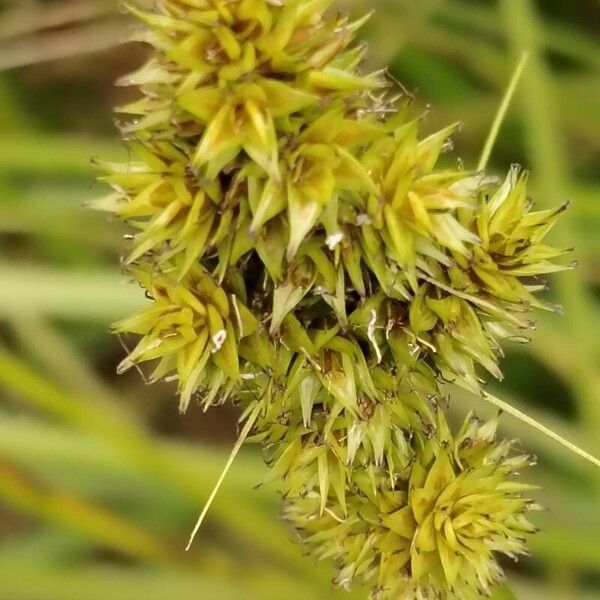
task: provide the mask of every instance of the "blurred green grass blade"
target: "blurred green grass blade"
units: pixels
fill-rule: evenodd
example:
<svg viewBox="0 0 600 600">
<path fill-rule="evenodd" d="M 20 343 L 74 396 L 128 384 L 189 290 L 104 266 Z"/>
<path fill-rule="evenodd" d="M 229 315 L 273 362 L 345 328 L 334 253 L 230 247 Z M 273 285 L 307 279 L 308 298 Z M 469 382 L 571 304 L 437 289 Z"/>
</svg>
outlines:
<svg viewBox="0 0 600 600">
<path fill-rule="evenodd" d="M 543 580 L 541 581 L 533 579 L 526 580 L 522 575 L 518 577 L 513 577 L 513 586 L 520 600 L 598 600 L 598 591 L 592 586 L 588 587 L 583 585 L 579 585 L 571 579 L 566 580 L 566 585 L 563 586 L 561 581 L 557 581 L 554 585 L 550 584 Z M 552 565 L 553 573 L 562 578 L 558 565 Z"/>
<path fill-rule="evenodd" d="M 540 23 L 543 41 L 547 48 L 598 70 L 600 69 L 600 44 L 592 37 L 582 30 L 575 31 L 567 26 L 547 21 Z M 467 4 L 463 1 L 453 0 L 447 0 L 441 3 L 437 12 L 447 23 L 456 24 L 467 27 L 472 31 L 498 36 L 502 35 L 502 22 L 498 20 L 495 11 L 490 7 L 483 4 L 479 5 L 472 3 Z"/>
<path fill-rule="evenodd" d="M 68 0 L 60 2 L 38 5 L 30 3 L 23 3 L 3 12 L 0 17 L 0 40 L 34 32 L 38 30 L 63 26 L 94 19 L 116 12 L 116 3 L 111 0 Z"/>
<path fill-rule="evenodd" d="M 17 339 L 28 354 L 46 368 L 53 378 L 73 391 L 98 397 L 116 397 L 116 391 L 112 390 L 94 371 L 91 365 L 77 348 L 51 324 L 36 316 L 32 315 L 11 320 L 9 324 Z"/>
<path fill-rule="evenodd" d="M 472 4 L 467 6 L 460 2 L 435 2 L 434 10 L 427 13 L 429 20 L 421 19 L 414 23 L 405 14 L 409 8 L 394 2 L 381 2 L 374 16 L 371 31 L 372 44 L 376 54 L 383 55 L 380 61 L 389 62 L 396 55 L 395 65 L 399 68 L 399 74 L 410 79 L 412 71 L 419 71 L 421 80 L 419 87 L 426 100 L 441 92 L 444 104 L 451 102 L 456 94 L 455 85 L 448 81 L 444 92 L 442 82 L 438 81 L 440 73 L 442 81 L 449 76 L 456 77 L 455 68 L 462 68 L 463 76 L 475 77 L 497 92 L 501 89 L 510 72 L 496 43 L 503 38 L 503 24 L 492 7 L 478 7 Z M 594 144 L 598 136 L 598 118 L 600 114 L 595 108 L 597 77 L 595 73 L 583 71 L 560 74 L 566 83 L 558 90 L 562 119 L 573 134 Z M 446 115 L 447 120 L 463 120 L 465 115 L 469 114 L 468 131 L 481 135 L 488 125 L 487 119 L 477 127 L 473 120 L 473 111 L 467 104 L 478 98 L 474 89 L 470 98 L 461 98 L 456 114 Z M 596 66 L 600 67 L 600 46 L 584 34 L 565 35 L 561 48 L 566 50 L 574 39 L 583 39 L 587 58 L 594 58 Z M 427 68 L 420 69 L 408 57 L 416 51 L 435 57 Z M 541 34 L 553 39 L 558 36 L 550 35 L 549 31 L 570 31 L 544 23 L 540 23 Z M 455 22 L 463 27 L 471 27 L 466 32 L 448 25 Z M 476 26 L 482 20 L 487 24 L 481 32 L 485 35 L 476 35 L 481 28 Z M 587 94 L 582 88 L 579 93 L 573 88 L 581 85 L 588 89 Z M 365 2 L 355 2 L 363 7 Z M 440 54 L 447 60 L 440 61 Z M 454 19 L 447 18 L 452 14 Z"/>
<path fill-rule="evenodd" d="M 31 36 L 3 41 L 0 47 L 0 70 L 5 70 L 58 60 L 81 56 L 85 54 L 104 51 L 112 48 L 126 40 L 129 29 L 128 24 L 118 17 L 95 22 L 85 23 L 66 30 L 59 28 Z"/>
<path fill-rule="evenodd" d="M 0 131 L 7 131 L 24 132 L 32 129 L 31 123 L 23 112 L 21 106 L 18 101 L 14 96 L 9 86 L 4 78 L 0 77 Z"/>
<path fill-rule="evenodd" d="M 517 600 L 517 598 L 508 586 L 504 585 L 495 588 L 490 599 L 495 600 Z"/>
<path fill-rule="evenodd" d="M 41 183 L 22 180 L 18 177 L 2 182 L 0 177 L 0 234 L 16 234 L 29 236 L 29 240 L 38 247 L 52 245 L 52 252 L 48 251 L 43 255 L 46 262 L 60 262 L 65 265 L 80 264 L 88 266 L 92 263 L 105 262 L 106 256 L 114 256 L 116 263 L 125 228 L 107 219 L 105 215 L 87 210 L 82 205 L 82 199 L 92 199 L 103 192 L 99 189 L 91 192 L 89 182 L 68 179 L 63 181 Z"/>
<path fill-rule="evenodd" d="M 144 297 L 136 287 L 125 282 L 121 277 L 117 270 L 68 270 L 32 265 L 10 265 L 0 262 L 0 316 L 11 318 L 34 315 L 73 320 L 83 320 L 107 324 L 141 308 L 144 303 Z"/>
<path fill-rule="evenodd" d="M 496 89 L 501 89 L 504 81 L 509 73 L 498 49 L 485 40 L 467 36 L 435 21 L 432 17 L 443 2 L 439 0 L 429 0 L 425 2 L 400 2 L 387 0 L 378 4 L 368 36 L 372 49 L 372 55 L 377 57 L 378 66 L 391 63 L 406 51 L 413 52 L 417 49 L 421 52 L 436 55 L 437 63 L 430 78 L 432 86 L 436 86 L 436 74 L 445 68 L 453 70 L 450 64 L 457 64 L 463 67 L 467 64 L 469 77 L 484 83 Z M 366 3 L 362 0 L 354 1 L 363 11 Z M 427 79 L 427 70 L 421 73 L 423 79 Z M 440 57 L 448 61 L 446 67 Z M 421 89 L 421 97 L 427 88 Z"/>
<path fill-rule="evenodd" d="M 111 407 L 108 403 L 90 402 L 88 398 L 70 394 L 46 379 L 21 360 L 5 352 L 0 352 L 0 387 L 11 393 L 16 394 L 32 408 L 60 418 L 71 424 L 100 435 L 111 437 L 123 444 L 128 439 L 143 440 L 142 430 L 131 415 L 122 407 Z"/>
<path fill-rule="evenodd" d="M 458 67 L 442 61 L 436 56 L 428 52 L 426 48 L 417 48 L 410 46 L 401 50 L 390 64 L 390 68 L 395 72 L 401 74 L 403 83 L 407 87 L 420 90 L 422 94 L 426 94 L 427 100 L 454 101 L 465 101 L 472 96 L 474 88 L 467 74 Z"/>
<path fill-rule="evenodd" d="M 58 489 L 52 489 L 33 481 L 27 476 L 5 461 L 0 461 L 0 498 L 6 504 L 36 518 L 51 522 L 90 539 L 99 544 L 140 560 L 162 563 L 174 557 L 162 541 L 148 532 L 138 528 L 130 522 L 99 506 L 94 506 L 83 499 Z"/>
<path fill-rule="evenodd" d="M 11 557 L 16 560 L 34 561 L 38 564 L 49 563 L 58 564 L 75 560 L 79 560 L 79 557 L 84 556 L 89 552 L 90 546 L 89 541 L 82 537 L 78 537 L 63 529 L 50 526 L 39 527 L 34 530 L 24 531 L 7 539 L 0 540 L 0 556 L 10 547 Z"/>
<path fill-rule="evenodd" d="M 173 486 L 181 493 L 198 503 L 210 493 L 214 481 L 199 480 L 193 476 L 193 468 L 178 461 L 176 456 L 166 451 L 151 438 L 119 407 L 97 401 L 90 402 L 68 393 L 41 377 L 25 363 L 5 353 L 0 353 L 0 386 L 20 397 L 36 409 L 57 416 L 71 424 L 109 440 L 121 450 L 124 460 L 132 461 L 145 471 Z M 266 553 L 305 573 L 309 579 L 320 576 L 297 554 L 297 549 L 286 540 L 271 535 L 272 519 L 248 505 L 239 504 L 235 495 L 222 494 L 209 517 L 216 516 L 233 533 L 244 537 L 263 549 Z M 190 531 L 195 517 L 190 515 Z"/>
<path fill-rule="evenodd" d="M 37 419 L 12 416 L 2 410 L 0 414 L 0 454 L 26 469 L 46 475 L 49 480 L 57 483 L 61 480 L 84 493 L 106 495 L 111 489 L 120 495 L 133 498 L 148 496 L 152 499 L 161 489 L 164 495 L 173 495 L 173 505 L 184 503 L 190 510 L 197 508 L 197 499 L 182 495 L 175 489 L 166 490 L 164 480 L 141 468 L 138 464 L 127 459 L 109 439 L 102 439 L 77 431 L 69 431 L 67 436 L 63 426 L 49 424 Z M 266 511 L 274 510 L 276 499 L 272 491 L 248 492 L 264 475 L 264 464 L 258 455 L 243 451 L 238 457 L 236 468 L 232 469 L 222 493 L 232 498 L 242 496 L 249 505 L 267 504 Z M 157 452 L 166 451 L 190 471 L 190 478 L 200 481 L 212 482 L 217 475 L 223 459 L 223 452 L 208 446 L 181 444 L 157 440 Z"/>
<path fill-rule="evenodd" d="M 563 76 L 563 84 L 556 91 L 557 102 L 561 108 L 559 117 L 560 125 L 572 143 L 576 143 L 582 147 L 594 147 L 600 135 L 600 112 L 595 110 L 595 101 L 597 82 L 593 76 Z M 464 97 L 446 93 L 440 101 L 443 105 L 443 109 L 434 104 L 430 117 L 437 126 L 447 122 L 465 121 L 465 127 L 457 138 L 462 153 L 474 154 L 480 150 L 481 144 L 489 128 L 490 117 L 494 112 L 498 99 L 499 88 L 494 87 L 494 93 L 481 92 Z M 512 111 L 507 120 L 507 126 L 498 142 L 498 147 L 503 150 L 503 155 L 515 155 L 515 148 L 519 148 L 524 142 L 517 126 L 516 111 Z M 576 205 L 571 208 L 574 214 L 578 214 L 580 210 L 587 210 L 587 214 L 596 221 L 599 215 L 589 205 L 583 209 Z M 587 154 L 577 153 L 576 158 L 583 163 Z M 577 187 L 584 185 L 580 182 Z"/>
<path fill-rule="evenodd" d="M 410 43 L 428 52 L 435 52 L 438 58 L 438 67 L 440 63 L 440 57 L 467 67 L 469 76 L 477 82 L 488 86 L 496 90 L 501 90 L 506 80 L 510 75 L 510 69 L 505 63 L 499 50 L 485 41 L 467 38 L 458 33 L 434 23 L 428 23 L 410 31 Z M 406 29 L 407 25 L 398 23 L 400 30 Z"/>
<path fill-rule="evenodd" d="M 554 564 L 559 564 L 563 567 L 578 571 L 586 571 L 595 572 L 600 569 L 600 553 L 598 553 L 598 530 L 587 531 L 583 528 L 573 531 L 567 524 L 558 524 L 549 518 L 543 532 L 531 539 L 530 545 L 535 556 Z"/>
<path fill-rule="evenodd" d="M 95 175 L 91 159 L 95 157 L 100 157 L 105 160 L 120 159 L 126 159 L 126 152 L 114 142 L 87 137 L 60 135 L 51 135 L 39 133 L 31 134 L 22 131 L 18 134 L 0 134 L 0 173 L 14 173 L 40 177 L 51 177 L 68 175 L 91 178 Z"/>
<path fill-rule="evenodd" d="M 358 600 L 362 596 L 356 593 L 350 594 L 332 590 L 325 592 L 326 587 L 312 588 L 305 582 L 268 569 L 252 560 L 246 567 L 232 568 L 213 560 L 198 572 L 183 568 L 151 569 L 119 566 L 85 565 L 66 566 L 42 565 L 24 560 L 15 560 L 6 552 L 0 554 L 0 572 L 3 576 L 2 591 L 11 600 L 124 600 L 186 600 L 194 598 L 205 600 L 282 600 L 306 600 L 310 598 L 324 598 L 323 592 L 327 593 L 328 600 Z"/>
</svg>

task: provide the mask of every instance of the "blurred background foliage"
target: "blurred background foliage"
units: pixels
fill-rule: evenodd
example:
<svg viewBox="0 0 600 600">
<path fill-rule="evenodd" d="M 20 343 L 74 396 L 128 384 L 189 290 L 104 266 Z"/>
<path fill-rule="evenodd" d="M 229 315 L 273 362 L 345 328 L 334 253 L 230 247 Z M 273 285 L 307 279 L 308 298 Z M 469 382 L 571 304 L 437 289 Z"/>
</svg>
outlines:
<svg viewBox="0 0 600 600">
<path fill-rule="evenodd" d="M 276 491 L 254 487 L 265 473 L 259 452 L 247 447 L 234 465 L 191 553 L 183 551 L 191 527 L 223 465 L 236 433 L 235 414 L 223 408 L 205 415 L 193 407 L 185 418 L 178 416 L 172 385 L 145 386 L 136 373 L 117 378 L 114 371 L 124 349 L 106 332 L 109 323 L 140 305 L 139 292 L 121 282 L 118 265 L 120 226 L 81 208 L 84 200 L 103 194 L 93 182 L 92 157 L 123 157 L 110 110 L 130 93 L 111 84 L 117 77 L 135 68 L 144 58 L 145 48 L 123 42 L 131 25 L 114 0 L 4 0 L 0 2 L 0 600 L 245 600 L 365 598 L 359 589 L 350 594 L 332 590 L 327 565 L 314 565 L 289 541 L 292 535 L 277 519 Z M 600 12 L 596 0 L 343 0 L 339 5 L 354 12 L 378 9 L 363 35 L 370 40 L 372 66 L 390 65 L 391 73 L 418 96 L 417 105 L 431 105 L 426 118 L 427 130 L 456 119 L 464 123 L 452 159 L 473 167 L 515 62 L 523 48 L 532 52 L 529 65 L 493 153 L 493 169 L 503 172 L 513 160 L 532 169 L 532 190 L 539 206 L 550 206 L 570 197 L 574 204 L 554 235 L 567 246 L 574 245 L 579 269 L 558 276 L 549 294 L 565 307 L 565 316 L 539 315 L 539 330 L 529 346 L 509 347 L 504 364 L 507 379 L 494 391 L 594 454 L 600 455 L 600 308 L 600 219 L 598 163 L 600 136 L 600 46 L 597 40 Z M 532 542 L 534 558 L 509 566 L 510 588 L 497 591 L 497 598 L 584 600 L 600 597 L 600 475 L 594 469 L 511 418 L 504 417 L 503 432 L 538 454 L 541 463 L 533 478 L 544 488 L 538 497 L 549 509 L 537 519 L 543 532 Z M 475 403 L 471 398 L 458 397 L 452 406 L 460 415 Z"/>
</svg>

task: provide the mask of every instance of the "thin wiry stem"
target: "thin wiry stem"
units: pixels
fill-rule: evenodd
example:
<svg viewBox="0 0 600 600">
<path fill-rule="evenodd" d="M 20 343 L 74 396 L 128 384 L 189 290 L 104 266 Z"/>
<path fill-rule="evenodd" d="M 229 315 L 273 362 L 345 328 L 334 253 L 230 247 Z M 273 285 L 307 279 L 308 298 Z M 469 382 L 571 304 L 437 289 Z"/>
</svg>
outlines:
<svg viewBox="0 0 600 600">
<path fill-rule="evenodd" d="M 256 408 L 252 411 L 233 448 L 228 460 L 207 501 L 199 517 L 190 537 L 186 550 L 189 551 L 200 528 L 215 498 L 243 444 L 254 424 L 258 416 L 261 406 L 257 404 Z"/>
<path fill-rule="evenodd" d="M 498 108 L 496 115 L 482 151 L 477 168 L 478 172 L 484 170 L 486 167 L 497 138 L 501 126 L 504 120 L 519 82 L 526 66 L 529 56 L 529 52 L 523 52 L 519 61 L 514 71 L 503 98 Z"/>
<path fill-rule="evenodd" d="M 487 392 L 483 394 L 483 398 L 490 403 L 505 412 L 512 415 L 526 424 L 534 428 L 555 441 L 562 445 L 569 450 L 593 464 L 600 467 L 600 460 L 565 439 L 553 431 L 506 402 Z"/>
</svg>

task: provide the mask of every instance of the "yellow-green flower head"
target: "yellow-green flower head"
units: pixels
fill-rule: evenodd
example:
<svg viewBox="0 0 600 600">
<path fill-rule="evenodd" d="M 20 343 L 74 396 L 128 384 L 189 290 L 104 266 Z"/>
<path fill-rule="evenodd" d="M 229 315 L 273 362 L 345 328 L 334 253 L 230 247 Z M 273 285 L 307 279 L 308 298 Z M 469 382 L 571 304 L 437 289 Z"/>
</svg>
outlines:
<svg viewBox="0 0 600 600">
<path fill-rule="evenodd" d="M 112 186 L 113 193 L 90 204 L 95 209 L 111 212 L 128 222 L 133 228 L 139 231 L 133 238 L 133 248 L 124 260 L 125 264 L 131 264 L 150 252 L 155 253 L 161 262 L 181 253 L 184 257 L 180 275 L 182 276 L 204 255 L 205 251 L 219 241 L 219 224 L 217 214 L 228 201 L 218 182 L 202 180 L 189 171 L 189 148 L 184 144 L 176 145 L 170 142 L 158 140 L 130 143 L 129 148 L 138 160 L 125 165 L 109 163 L 98 163 L 99 167 L 108 173 L 99 179 Z"/>
<path fill-rule="evenodd" d="M 491 587 L 504 577 L 496 558 L 501 554 L 514 558 L 526 552 L 525 537 L 536 530 L 525 516 L 528 511 L 538 507 L 535 503 L 522 497 L 522 493 L 533 488 L 512 479 L 515 473 L 532 462 L 531 456 L 512 453 L 513 443 L 495 440 L 496 420 L 482 424 L 470 416 L 456 436 L 452 436 L 439 412 L 437 432 L 429 439 L 422 433 L 415 433 L 412 443 L 415 459 L 410 468 L 391 487 L 384 477 L 379 481 L 367 470 L 354 473 L 342 507 L 335 493 L 330 493 L 323 509 L 319 485 L 306 487 L 293 497 L 289 494 L 284 500 L 284 514 L 318 559 L 333 559 L 339 566 L 337 585 L 349 587 L 354 583 L 371 585 L 373 599 L 408 599 L 472 600 L 489 594 Z M 307 448 L 305 452 L 318 452 Z"/>
<path fill-rule="evenodd" d="M 502 354 L 500 343 L 508 338 L 527 342 L 526 332 L 533 326 L 527 314 L 533 308 L 554 309 L 533 295 L 545 287 L 531 278 L 570 268 L 551 262 L 566 251 L 544 244 L 543 240 L 566 205 L 548 211 L 534 212 L 526 190 L 526 177 L 514 166 L 501 186 L 480 174 L 465 174 L 458 171 L 432 171 L 451 127 L 419 142 L 416 137 L 416 121 L 396 129 L 394 137 L 382 138 L 373 144 L 361 161 L 380 189 L 379 195 L 370 197 L 363 223 L 359 228 L 346 228 L 350 242 L 345 247 L 360 244 L 363 260 L 351 253 L 345 267 L 357 289 L 364 290 L 364 265 L 374 275 L 384 295 L 399 302 L 393 309 L 409 337 L 415 352 L 430 360 L 444 377 L 477 392 L 481 384 L 475 366 L 478 362 L 496 377 L 501 378 L 498 361 Z M 378 327 L 389 318 L 390 304 L 384 302 L 375 307 Z"/>
<path fill-rule="evenodd" d="M 122 80 L 122 84 L 140 86 L 145 97 L 119 109 L 120 113 L 132 115 L 133 119 L 123 127 L 124 132 L 145 135 L 153 131 L 164 137 L 175 135 L 198 140 L 192 164 L 205 169 L 210 178 L 216 177 L 223 168 L 232 164 L 242 151 L 274 178 L 278 178 L 278 135 L 287 130 L 293 115 L 299 119 L 303 110 L 318 108 L 319 104 L 338 97 L 349 98 L 358 93 L 382 87 L 383 79 L 378 75 L 361 76 L 357 69 L 362 57 L 362 48 L 347 49 L 362 21 L 353 23 L 326 12 L 332 0 L 289 0 L 280 3 L 263 0 L 222 0 L 199 2 L 180 2 L 173 0 L 160 3 L 150 14 L 130 6 L 131 11 L 148 26 L 148 30 L 138 38 L 152 45 L 156 52 L 141 70 Z"/>
<path fill-rule="evenodd" d="M 143 39 L 151 44 L 183 73 L 195 72 L 197 82 L 214 81 L 235 81 L 246 75 L 261 73 L 283 77 L 308 71 L 312 79 L 319 81 L 320 70 L 330 67 L 353 40 L 355 32 L 363 21 L 349 22 L 346 18 L 325 16 L 333 0 L 166 0 L 157 5 L 153 12 L 145 12 L 130 6 L 130 10 L 150 28 Z"/>
<path fill-rule="evenodd" d="M 341 402 L 309 371 L 303 373 L 294 371 L 288 384 L 274 382 L 272 388 L 262 387 L 258 407 L 260 411 L 251 441 L 264 443 L 266 461 L 270 468 L 265 483 L 275 482 L 285 498 L 303 496 L 307 490 L 316 489 L 320 516 L 328 510 L 329 495 L 334 495 L 343 516 L 348 517 L 347 492 L 355 488 L 356 477 L 366 477 L 373 488 L 381 486 L 391 490 L 398 479 L 407 475 L 415 454 L 409 442 L 413 431 L 432 431 L 435 419 L 428 405 L 423 399 L 422 390 L 412 387 L 417 382 L 408 378 L 398 382 L 398 391 L 379 390 L 380 402 L 362 395 L 355 410 L 348 408 Z M 256 408 L 255 399 L 245 410 L 246 416 Z M 245 393 L 238 396 L 244 402 Z"/>
<path fill-rule="evenodd" d="M 534 293 L 545 288 L 544 283 L 534 278 L 572 267 L 553 263 L 553 259 L 562 256 L 567 251 L 544 244 L 543 240 L 565 208 L 566 203 L 552 210 L 534 212 L 526 190 L 526 175 L 520 175 L 518 167 L 513 167 L 503 184 L 493 187 L 485 186 L 479 191 L 477 209 L 463 209 L 460 214 L 461 225 L 480 241 L 466 246 L 470 257 L 454 252 L 448 266 L 428 260 L 429 272 L 410 306 L 410 327 L 425 346 L 430 345 L 435 351 L 434 361 L 444 376 L 474 390 L 479 388 L 473 364 L 478 363 L 498 378 L 502 377 L 497 362 L 502 355 L 501 344 L 505 339 L 527 342 L 527 334 L 533 325 L 528 314 L 534 307 L 552 311 L 557 308 L 536 298 Z"/>
<path fill-rule="evenodd" d="M 392 134 L 378 139 L 370 146 L 361 158 L 361 162 L 376 185 L 375 192 L 371 192 L 363 205 L 360 217 L 363 233 L 368 232 L 369 237 L 377 236 L 385 245 L 386 253 L 402 271 L 404 282 L 408 281 L 412 287 L 416 288 L 417 269 L 423 269 L 423 261 L 429 258 L 449 262 L 445 256 L 451 252 L 466 252 L 464 246 L 465 242 L 475 242 L 476 238 L 459 223 L 457 216 L 459 209 L 476 206 L 476 195 L 462 193 L 473 175 L 456 170 L 434 170 L 440 154 L 446 148 L 448 139 L 457 126 L 450 126 L 424 139 L 419 139 L 419 120 L 406 121 L 403 111 L 389 119 L 388 127 L 392 130 Z M 384 289 L 389 287 L 388 277 L 382 277 L 380 268 L 375 273 Z M 367 237 L 366 245 L 373 247 L 372 241 Z"/>
<path fill-rule="evenodd" d="M 202 400 L 208 406 L 215 400 L 222 402 L 228 397 L 240 379 L 239 341 L 256 334 L 261 324 L 234 293 L 229 294 L 213 280 L 211 276 L 199 267 L 192 268 L 181 282 L 177 280 L 177 270 L 171 266 L 171 270 L 157 271 L 147 264 L 134 269 L 131 273 L 144 289 L 151 302 L 148 306 L 137 314 L 116 323 L 113 327 L 116 333 L 131 333 L 142 336 L 135 347 L 119 366 L 119 372 L 123 372 L 140 363 L 160 360 L 150 377 L 150 382 L 165 378 L 177 380 L 181 399 L 181 409 L 185 411 L 193 393 L 202 388 L 206 395 Z"/>
<path fill-rule="evenodd" d="M 360 71 L 365 48 L 353 40 L 363 20 L 352 22 L 331 10 L 332 0 L 161 0 L 149 11 L 127 6 L 146 26 L 135 38 L 152 46 L 148 63 L 120 83 L 140 87 L 141 98 L 117 110 L 126 117 L 120 128 L 132 160 L 125 164 L 99 163 L 112 193 L 92 204 L 127 222 L 133 230 L 123 261 L 128 274 L 143 287 L 149 302 L 141 312 L 114 325 L 115 332 L 139 337 L 118 371 L 156 361 L 149 380 L 176 380 L 184 411 L 194 396 L 205 408 L 229 400 L 242 409 L 249 441 L 260 442 L 285 498 L 284 513 L 316 556 L 339 563 L 338 585 L 370 584 L 373 599 L 474 600 L 502 578 L 496 555 L 524 553 L 524 536 L 533 530 L 524 514 L 535 505 L 520 496 L 529 487 L 513 481 L 512 475 L 532 459 L 514 452 L 512 442 L 495 440 L 496 420 L 483 425 L 470 417 L 458 434 L 452 436 L 444 420 L 441 384 L 448 380 L 480 393 L 480 367 L 500 378 L 501 343 L 508 338 L 525 342 L 530 308 L 554 308 L 534 296 L 544 286 L 535 278 L 565 268 L 551 262 L 564 252 L 542 242 L 564 207 L 535 213 L 526 191 L 526 177 L 514 167 L 502 184 L 484 174 L 436 166 L 455 125 L 422 138 L 419 119 L 408 117 L 408 105 L 381 73 L 365 75 Z"/>
<path fill-rule="evenodd" d="M 339 105 L 326 111 L 305 128 L 286 138 L 279 166 L 280 178 L 266 180 L 261 186 L 259 199 L 250 202 L 253 215 L 251 230 L 255 231 L 278 214 L 284 216 L 288 231 L 287 250 L 287 260 L 292 261 L 301 245 L 318 226 L 326 231 L 327 238 L 326 243 L 333 246 L 341 232 L 340 227 L 342 217 L 339 213 L 343 198 L 374 192 L 375 187 L 369 175 L 356 157 L 362 147 L 382 133 L 383 129 L 371 115 L 359 120 L 351 116 L 347 107 Z"/>
<path fill-rule="evenodd" d="M 490 297 L 495 297 L 508 305 L 515 304 L 525 308 L 538 307 L 547 309 L 552 307 L 536 299 L 532 294 L 539 286 L 526 284 L 527 278 L 549 274 L 571 268 L 551 262 L 568 251 L 542 243 L 562 213 L 568 206 L 566 202 L 552 209 L 541 211 L 532 211 L 533 203 L 527 192 L 527 173 L 520 173 L 519 166 L 513 166 L 503 184 L 491 192 L 487 191 L 479 212 L 472 217 L 471 227 L 482 242 L 473 248 L 474 255 L 473 278 L 479 280 L 479 289 Z M 467 265 L 459 265 L 464 269 Z"/>
<path fill-rule="evenodd" d="M 259 418 L 256 423 L 254 440 L 262 442 L 269 447 L 272 462 L 278 461 L 273 473 L 286 477 L 286 486 L 296 466 L 294 455 L 312 441 L 330 448 L 341 465 L 351 470 L 355 464 L 362 468 L 369 465 L 388 469 L 390 477 L 394 477 L 394 468 L 407 463 L 410 453 L 404 438 L 406 432 L 427 429 L 434 420 L 426 400 L 438 394 L 435 380 L 415 371 L 392 374 L 381 368 L 368 366 L 358 347 L 341 338 L 332 338 L 316 355 L 287 353 L 285 361 L 279 356 L 286 353 L 285 347 L 277 349 L 279 364 L 276 371 L 256 375 L 252 383 L 262 391 L 241 395 L 242 402 L 260 406 Z M 288 453 L 290 445 L 295 447 Z M 303 468 L 307 464 L 301 459 Z"/>
<path fill-rule="evenodd" d="M 348 329 L 343 332 L 338 324 L 332 327 L 303 327 L 295 315 L 315 311 L 314 307 L 290 312 L 282 320 L 269 340 L 254 335 L 251 349 L 245 339 L 241 348 L 252 356 L 257 367 L 243 390 L 239 390 L 236 400 L 244 406 L 246 417 L 258 409 L 252 440 L 263 443 L 269 450 L 269 462 L 275 465 L 269 478 L 284 477 L 286 487 L 297 467 L 294 458 L 310 440 L 333 449 L 337 466 L 352 469 L 354 465 L 371 466 L 386 470 L 392 479 L 396 468 L 409 462 L 410 451 L 404 440 L 407 432 L 427 430 L 434 420 L 428 402 L 441 397 L 434 370 L 413 356 L 402 332 L 390 333 L 389 347 L 374 339 L 374 323 L 363 321 L 353 313 L 348 320 Z M 293 293 L 291 286 L 286 296 Z M 300 465 L 307 466 L 303 458 Z"/>
</svg>

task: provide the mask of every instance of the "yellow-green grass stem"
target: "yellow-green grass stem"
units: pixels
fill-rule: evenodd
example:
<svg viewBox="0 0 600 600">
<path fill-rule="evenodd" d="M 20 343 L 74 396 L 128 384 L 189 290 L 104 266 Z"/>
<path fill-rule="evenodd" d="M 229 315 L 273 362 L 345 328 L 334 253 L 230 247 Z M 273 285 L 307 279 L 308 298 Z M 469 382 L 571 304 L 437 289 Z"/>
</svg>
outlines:
<svg viewBox="0 0 600 600">
<path fill-rule="evenodd" d="M 529 52 L 523 52 L 519 61 L 515 69 L 498 109 L 491 128 L 482 151 L 477 168 L 479 172 L 486 168 L 503 122 L 504 122 L 507 112 L 510 106 L 519 82 L 523 74 L 529 58 Z"/>
<path fill-rule="evenodd" d="M 489 393 L 485 392 L 482 397 L 488 402 L 492 404 L 501 410 L 511 415 L 544 434 L 569 450 L 593 464 L 600 467 L 600 460 L 567 440 L 531 417 L 517 409 L 511 405 L 497 397 Z"/>
<path fill-rule="evenodd" d="M 236 442 L 219 478 L 216 483 L 201 513 L 191 534 L 186 550 L 189 551 L 199 530 L 227 475 L 240 450 L 252 428 L 259 414 L 260 405 L 257 405 L 250 415 Z"/>
</svg>

